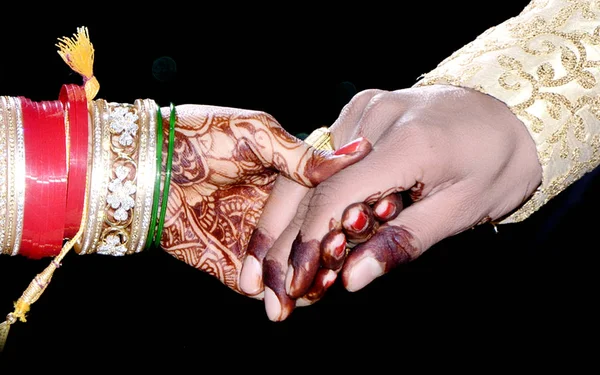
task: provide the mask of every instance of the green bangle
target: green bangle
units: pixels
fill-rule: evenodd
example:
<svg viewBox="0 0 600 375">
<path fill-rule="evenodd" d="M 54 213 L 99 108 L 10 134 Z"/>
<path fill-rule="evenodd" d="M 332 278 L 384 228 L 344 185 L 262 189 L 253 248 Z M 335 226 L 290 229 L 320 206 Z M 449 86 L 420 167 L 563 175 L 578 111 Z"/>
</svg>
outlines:
<svg viewBox="0 0 600 375">
<path fill-rule="evenodd" d="M 175 125 L 176 115 L 174 103 L 170 103 L 170 118 L 169 127 L 168 150 L 165 171 L 165 175 L 163 193 L 161 203 L 160 218 L 159 216 L 158 225 L 156 229 L 154 246 L 160 247 L 161 236 L 164 226 L 164 222 L 166 213 L 171 177 L 172 161 L 173 157 L 175 133 Z"/>
<path fill-rule="evenodd" d="M 158 210 L 160 191 L 160 185 L 162 170 L 162 152 L 163 138 L 162 115 L 159 107 L 157 111 L 156 140 L 157 145 L 156 150 L 156 172 L 153 197 L 153 203 L 150 221 L 151 224 L 149 230 L 146 242 L 146 249 L 150 249 L 153 245 L 156 231 L 156 218 Z"/>
</svg>

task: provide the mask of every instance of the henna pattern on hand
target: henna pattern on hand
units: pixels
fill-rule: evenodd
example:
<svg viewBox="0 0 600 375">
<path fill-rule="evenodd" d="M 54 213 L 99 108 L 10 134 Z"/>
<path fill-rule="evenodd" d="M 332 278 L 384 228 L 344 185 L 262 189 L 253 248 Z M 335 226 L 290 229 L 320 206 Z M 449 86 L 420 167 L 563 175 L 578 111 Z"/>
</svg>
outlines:
<svg viewBox="0 0 600 375">
<path fill-rule="evenodd" d="M 417 181 L 417 182 L 410 190 L 409 196 L 412 201 L 412 202 L 416 202 L 420 200 L 423 196 L 423 192 L 425 186 L 423 182 Z"/>
<path fill-rule="evenodd" d="M 382 192 L 378 192 L 374 193 L 367 197 L 364 201 L 365 204 L 371 205 L 385 197 L 391 194 L 400 192 L 404 192 L 406 189 L 402 187 L 396 187 L 394 188 L 390 188 Z"/>
<path fill-rule="evenodd" d="M 207 166 L 205 164 L 205 159 L 200 156 L 187 137 L 181 135 L 181 133 L 177 133 L 175 140 L 172 169 L 172 180 L 176 185 L 185 186 L 202 182 L 206 177 Z"/>
<path fill-rule="evenodd" d="M 164 229 L 161 238 L 161 247 L 168 253 L 180 260 L 217 278 L 231 289 L 241 293 L 238 283 L 238 277 L 249 240 L 256 226 L 279 170 L 289 171 L 289 167 L 283 157 L 275 152 L 275 141 L 278 148 L 292 149 L 301 145 L 300 141 L 285 132 L 273 118 L 261 112 L 242 111 L 236 109 L 201 106 L 178 106 L 172 174 Z M 165 161 L 167 148 L 163 145 L 163 156 Z M 166 134 L 169 126 L 163 126 Z M 163 121 L 169 116 L 163 116 Z"/>
</svg>

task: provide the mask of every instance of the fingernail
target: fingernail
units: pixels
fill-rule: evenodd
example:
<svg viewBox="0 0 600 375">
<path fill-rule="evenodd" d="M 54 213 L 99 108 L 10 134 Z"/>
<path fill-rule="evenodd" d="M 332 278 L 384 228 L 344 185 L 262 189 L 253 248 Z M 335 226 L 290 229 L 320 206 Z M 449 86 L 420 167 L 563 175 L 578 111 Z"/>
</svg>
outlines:
<svg viewBox="0 0 600 375">
<path fill-rule="evenodd" d="M 323 289 L 326 290 L 330 288 L 333 284 L 337 278 L 337 273 L 333 272 L 335 271 L 330 270 L 323 278 L 322 282 L 323 286 Z"/>
<path fill-rule="evenodd" d="M 240 282 L 239 284 L 242 291 L 247 294 L 252 296 L 257 294 L 261 291 L 262 287 L 262 268 L 260 264 L 257 259 L 253 256 L 250 255 L 245 258 L 240 276 Z"/>
<path fill-rule="evenodd" d="M 364 138 L 361 137 L 341 147 L 334 152 L 334 155 L 343 155 L 352 153 L 356 151 Z"/>
<path fill-rule="evenodd" d="M 394 205 L 387 201 L 383 201 L 385 202 L 378 204 L 376 208 L 375 209 L 375 213 L 379 218 L 383 218 L 384 219 L 388 217 L 393 213 L 395 209 L 395 205 Z"/>
<path fill-rule="evenodd" d="M 346 241 L 345 237 L 343 233 L 339 233 L 332 239 L 331 246 L 334 246 L 334 253 L 336 257 L 340 257 L 345 251 L 346 247 Z"/>
<path fill-rule="evenodd" d="M 264 293 L 264 297 L 265 309 L 269 320 L 274 321 L 279 321 L 281 317 L 281 305 L 275 293 L 269 287 L 265 287 Z"/>
<path fill-rule="evenodd" d="M 293 280 L 294 274 L 294 270 L 293 266 L 289 266 L 287 272 L 286 271 L 285 283 L 286 294 L 290 295 L 292 291 L 291 289 L 291 285 Z"/>
<path fill-rule="evenodd" d="M 368 219 L 366 214 L 357 208 L 355 208 L 350 210 L 343 226 L 348 227 L 357 232 L 360 232 L 365 229 Z"/>
<path fill-rule="evenodd" d="M 376 278 L 380 276 L 384 273 L 383 269 L 379 262 L 372 258 L 368 257 L 359 261 L 353 268 L 348 279 L 346 287 L 347 291 L 353 292 L 361 289 L 364 287 Z"/>
<path fill-rule="evenodd" d="M 296 307 L 303 307 L 312 305 L 315 302 L 306 298 L 298 298 L 300 299 L 296 300 Z"/>
</svg>

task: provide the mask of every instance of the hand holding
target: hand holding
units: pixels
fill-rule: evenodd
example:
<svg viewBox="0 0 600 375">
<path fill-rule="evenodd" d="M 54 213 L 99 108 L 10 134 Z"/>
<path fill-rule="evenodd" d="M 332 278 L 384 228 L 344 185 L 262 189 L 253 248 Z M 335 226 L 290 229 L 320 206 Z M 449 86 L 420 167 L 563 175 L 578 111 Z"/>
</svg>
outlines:
<svg viewBox="0 0 600 375">
<path fill-rule="evenodd" d="M 300 210 L 266 256 L 265 266 L 275 257 L 282 268 L 273 273 L 271 267 L 264 266 L 265 285 L 276 274 L 280 283 L 276 292 L 265 292 L 265 303 L 268 315 L 273 320 L 285 320 L 298 301 L 315 302 L 341 271 L 344 286 L 351 291 L 358 290 L 399 265 L 415 259 L 437 242 L 482 223 L 499 220 L 509 214 L 527 200 L 541 182 L 541 170 L 534 143 L 526 128 L 504 104 L 489 96 L 473 90 L 449 86 L 430 86 L 387 92 L 368 90 L 359 94 L 350 102 L 332 128 L 354 129 L 349 138 L 363 137 L 373 142 L 373 150 L 361 161 L 340 171 L 313 189 L 311 197 L 303 202 Z M 346 257 L 342 250 L 350 241 L 356 244 Z M 398 192 L 410 199 L 398 208 Z M 383 215 L 381 222 L 374 217 L 379 214 Z M 399 211 L 389 215 L 390 209 Z"/>
<path fill-rule="evenodd" d="M 334 173 L 364 157 L 371 150 L 368 142 L 359 142 L 351 153 L 344 155 L 322 151 L 308 145 L 285 131 L 275 119 L 267 113 L 233 108 L 198 105 L 181 105 L 176 108 L 177 114 L 173 163 L 169 196 L 164 228 L 161 239 L 161 246 L 166 252 L 191 265 L 216 277 L 233 290 L 241 292 L 238 281 L 247 246 L 276 178 L 280 174 L 300 185 L 310 187 L 314 186 Z M 163 109 L 163 118 L 168 121 L 168 109 Z"/>
</svg>

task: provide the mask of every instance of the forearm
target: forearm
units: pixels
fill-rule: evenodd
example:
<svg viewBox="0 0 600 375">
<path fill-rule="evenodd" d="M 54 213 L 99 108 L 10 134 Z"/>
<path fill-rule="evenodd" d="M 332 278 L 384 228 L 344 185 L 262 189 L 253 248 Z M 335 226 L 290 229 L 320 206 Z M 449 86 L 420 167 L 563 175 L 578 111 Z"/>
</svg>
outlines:
<svg viewBox="0 0 600 375">
<path fill-rule="evenodd" d="M 551 0 L 540 5 L 532 3 L 519 15 L 485 32 L 475 40 L 457 51 L 424 76 L 416 85 L 447 84 L 472 88 L 493 96 L 505 103 L 527 128 L 537 147 L 538 157 L 543 169 L 542 183 L 530 199 L 501 223 L 517 222 L 525 219 L 572 183 L 599 164 L 600 133 L 599 104 L 600 85 L 595 77 L 599 77 L 600 41 L 595 30 L 600 24 L 600 9 L 589 2 L 570 2 L 559 0 Z"/>
</svg>

